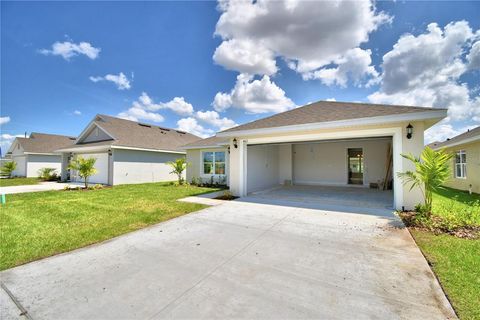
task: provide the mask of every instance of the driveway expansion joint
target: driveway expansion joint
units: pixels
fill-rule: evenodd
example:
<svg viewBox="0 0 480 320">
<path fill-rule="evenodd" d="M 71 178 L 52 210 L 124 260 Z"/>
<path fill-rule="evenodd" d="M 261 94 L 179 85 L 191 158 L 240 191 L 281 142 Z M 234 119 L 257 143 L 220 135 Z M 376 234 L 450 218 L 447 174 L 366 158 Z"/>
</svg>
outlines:
<svg viewBox="0 0 480 320">
<path fill-rule="evenodd" d="M 16 306 L 20 312 L 19 316 L 22 316 L 26 318 L 26 319 L 33 320 L 33 319 L 26 309 L 23 306 L 8 288 L 3 282 L 0 282 L 0 286 L 9 297 Z"/>
</svg>

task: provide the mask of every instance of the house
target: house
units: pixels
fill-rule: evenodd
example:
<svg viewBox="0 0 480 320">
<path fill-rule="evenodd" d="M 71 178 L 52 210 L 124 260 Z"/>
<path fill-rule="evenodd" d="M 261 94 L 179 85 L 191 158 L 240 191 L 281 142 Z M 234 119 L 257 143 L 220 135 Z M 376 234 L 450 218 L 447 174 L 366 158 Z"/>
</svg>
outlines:
<svg viewBox="0 0 480 320">
<path fill-rule="evenodd" d="M 455 155 L 451 162 L 452 170 L 452 177 L 445 185 L 449 187 L 461 190 L 471 190 L 471 192 L 480 193 L 480 127 L 475 128 L 442 142 L 435 142 L 429 145 L 432 149 L 437 150 L 444 149 L 448 152 L 454 153 Z"/>
<path fill-rule="evenodd" d="M 16 168 L 13 172 L 13 176 L 32 177 L 38 177 L 38 171 L 42 168 L 55 168 L 58 175 L 62 170 L 62 155 L 55 150 L 72 144 L 75 139 L 76 138 L 67 136 L 51 134 L 39 133 L 33 132 L 28 138 L 16 137 L 7 152 L 6 156 L 17 164 Z"/>
<path fill-rule="evenodd" d="M 104 115 L 96 115 L 73 143 L 66 147 L 57 149 L 62 155 L 63 167 L 61 180 L 82 181 L 76 172 L 70 172 L 67 165 L 73 158 L 80 156 L 87 158 L 92 157 L 96 159 L 95 167 L 98 172 L 89 178 L 89 183 L 95 183 L 111 185 L 139 183 L 167 181 L 175 180 L 176 176 L 171 174 L 171 169 L 166 162 L 175 160 L 180 157 L 185 157 L 185 151 L 179 148 L 183 145 L 199 140 L 197 136 L 178 130 L 151 125 Z"/>
<path fill-rule="evenodd" d="M 186 145 L 187 157 L 190 166 L 187 170 L 187 179 L 210 179 L 226 181 L 234 195 L 241 196 L 279 186 L 315 186 L 350 187 L 347 192 L 357 191 L 360 198 L 363 190 L 370 187 L 393 190 L 372 196 L 392 199 L 389 207 L 410 209 L 422 200 L 419 190 L 410 191 L 395 174 L 413 168 L 409 161 L 401 157 L 402 153 L 420 154 L 424 146 L 424 130 L 446 117 L 447 110 L 418 107 L 320 101 L 229 129 L 218 133 L 213 137 L 205 139 Z"/>
</svg>

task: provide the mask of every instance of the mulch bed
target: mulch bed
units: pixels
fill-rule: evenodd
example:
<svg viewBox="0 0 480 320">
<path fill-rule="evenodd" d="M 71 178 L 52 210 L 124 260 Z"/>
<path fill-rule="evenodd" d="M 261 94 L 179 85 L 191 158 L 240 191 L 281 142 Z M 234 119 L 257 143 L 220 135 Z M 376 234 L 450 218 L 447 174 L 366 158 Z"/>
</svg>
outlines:
<svg viewBox="0 0 480 320">
<path fill-rule="evenodd" d="M 417 214 L 415 211 L 404 211 L 398 213 L 400 217 L 408 228 L 427 231 L 433 232 L 435 234 L 449 234 L 455 236 L 459 238 L 470 239 L 480 239 L 480 227 L 478 226 L 460 227 L 452 229 L 448 229 L 440 227 L 436 227 L 435 225 L 440 225 L 440 223 L 434 223 L 436 222 L 440 222 L 441 218 L 434 216 L 430 217 L 433 222 L 432 225 L 426 226 L 418 223 L 415 218 Z"/>
</svg>

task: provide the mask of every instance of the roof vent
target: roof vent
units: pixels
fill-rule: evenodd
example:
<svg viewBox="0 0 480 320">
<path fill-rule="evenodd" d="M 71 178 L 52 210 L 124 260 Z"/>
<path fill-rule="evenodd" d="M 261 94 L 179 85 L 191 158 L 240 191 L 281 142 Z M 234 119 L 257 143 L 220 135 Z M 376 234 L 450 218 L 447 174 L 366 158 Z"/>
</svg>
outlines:
<svg viewBox="0 0 480 320">
<path fill-rule="evenodd" d="M 181 134 L 186 134 L 186 132 L 177 130 L 175 131 Z"/>
<path fill-rule="evenodd" d="M 77 139 L 74 137 L 69 137 L 69 140 L 73 140 L 73 141 Z"/>
<path fill-rule="evenodd" d="M 158 127 L 160 130 L 165 131 L 170 131 L 170 129 L 166 128 Z"/>
<path fill-rule="evenodd" d="M 151 125 L 146 124 L 142 123 L 138 123 L 138 125 L 145 127 L 151 128 Z"/>
</svg>

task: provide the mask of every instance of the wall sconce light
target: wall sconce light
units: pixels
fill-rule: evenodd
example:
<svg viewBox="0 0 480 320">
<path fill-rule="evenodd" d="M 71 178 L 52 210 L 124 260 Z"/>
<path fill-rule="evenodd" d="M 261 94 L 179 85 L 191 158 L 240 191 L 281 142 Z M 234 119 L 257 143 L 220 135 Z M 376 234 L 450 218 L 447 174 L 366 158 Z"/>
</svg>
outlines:
<svg viewBox="0 0 480 320">
<path fill-rule="evenodd" d="M 230 154 L 230 147 L 229 145 L 227 149 L 229 154 Z"/>
<path fill-rule="evenodd" d="M 235 148 L 238 148 L 238 142 L 236 138 L 233 139 L 233 144 Z"/>
<path fill-rule="evenodd" d="M 406 134 L 407 139 L 411 139 L 413 134 L 413 126 L 409 123 L 407 127 L 406 128 L 407 136 Z"/>
</svg>

